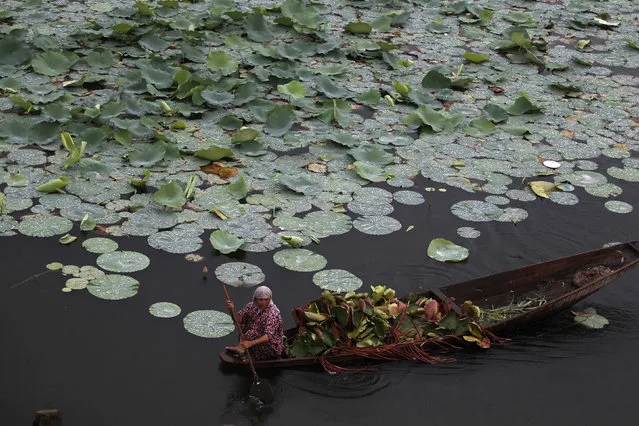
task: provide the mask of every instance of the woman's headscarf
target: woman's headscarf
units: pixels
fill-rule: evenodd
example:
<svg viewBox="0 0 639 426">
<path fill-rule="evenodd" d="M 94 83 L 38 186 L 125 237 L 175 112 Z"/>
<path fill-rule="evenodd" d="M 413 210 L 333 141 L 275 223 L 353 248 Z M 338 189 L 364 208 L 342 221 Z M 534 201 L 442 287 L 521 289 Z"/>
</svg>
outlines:
<svg viewBox="0 0 639 426">
<path fill-rule="evenodd" d="M 272 292 L 269 287 L 265 286 L 260 286 L 255 289 L 253 296 L 253 300 L 260 298 L 270 298 L 272 303 Z"/>
</svg>

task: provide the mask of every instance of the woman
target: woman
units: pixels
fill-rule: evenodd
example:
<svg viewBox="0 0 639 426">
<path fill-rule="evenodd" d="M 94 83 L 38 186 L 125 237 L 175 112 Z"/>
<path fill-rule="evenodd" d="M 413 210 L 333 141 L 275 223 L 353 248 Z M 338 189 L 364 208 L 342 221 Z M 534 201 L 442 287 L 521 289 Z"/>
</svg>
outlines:
<svg viewBox="0 0 639 426">
<path fill-rule="evenodd" d="M 236 314 L 238 322 L 244 334 L 244 338 L 238 345 L 226 347 L 227 350 L 243 355 L 247 349 L 251 349 L 251 356 L 257 360 L 271 359 L 280 357 L 283 349 L 283 327 L 280 311 L 272 301 L 272 292 L 267 286 L 260 286 L 255 290 L 252 301 Z M 232 312 L 234 308 L 232 301 L 227 301 L 227 309 Z"/>
</svg>

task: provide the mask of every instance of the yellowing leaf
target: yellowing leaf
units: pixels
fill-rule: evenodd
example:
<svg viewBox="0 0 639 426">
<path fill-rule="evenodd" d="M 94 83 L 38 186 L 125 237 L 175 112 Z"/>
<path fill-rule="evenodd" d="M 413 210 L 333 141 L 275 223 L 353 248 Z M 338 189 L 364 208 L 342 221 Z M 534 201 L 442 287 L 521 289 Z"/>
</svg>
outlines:
<svg viewBox="0 0 639 426">
<path fill-rule="evenodd" d="M 543 181 L 533 181 L 529 183 L 529 187 L 530 186 L 534 193 L 541 197 L 545 198 L 549 198 L 549 193 L 555 191 L 555 184 L 551 182 Z"/>
</svg>

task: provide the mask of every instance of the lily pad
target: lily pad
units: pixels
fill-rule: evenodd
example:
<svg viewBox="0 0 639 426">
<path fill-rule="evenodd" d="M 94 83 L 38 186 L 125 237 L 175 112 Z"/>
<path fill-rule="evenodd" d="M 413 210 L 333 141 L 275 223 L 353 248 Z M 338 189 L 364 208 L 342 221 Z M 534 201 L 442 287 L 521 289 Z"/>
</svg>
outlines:
<svg viewBox="0 0 639 426">
<path fill-rule="evenodd" d="M 63 217 L 46 214 L 36 214 L 34 215 L 24 216 L 18 225 L 17 230 L 24 235 L 35 237 L 51 237 L 57 235 L 62 235 L 68 233 L 73 227 L 73 223 L 69 220 Z"/>
<path fill-rule="evenodd" d="M 73 277 L 75 278 L 71 278 L 66 281 L 65 286 L 73 290 L 79 290 L 87 288 L 88 285 L 90 281 L 84 278 L 79 278 Z"/>
<path fill-rule="evenodd" d="M 114 274 L 110 274 L 93 280 L 87 286 L 88 292 L 99 298 L 107 300 L 121 300 L 135 296 L 138 292 L 139 286 L 139 282 L 133 278 L 129 276 Z"/>
<path fill-rule="evenodd" d="M 366 217 L 359 218 L 353 221 L 353 226 L 362 233 L 370 235 L 386 235 L 401 229 L 401 223 L 397 220 L 391 217 L 385 216 L 364 216 Z"/>
<path fill-rule="evenodd" d="M 573 312 L 574 316 L 574 321 L 588 328 L 595 329 L 602 329 L 605 325 L 609 324 L 609 320 L 600 315 L 598 315 L 595 309 L 590 307 L 581 312 Z"/>
<path fill-rule="evenodd" d="M 217 279 L 224 283 L 234 287 L 252 287 L 260 284 L 264 282 L 265 276 L 261 269 L 257 266 L 252 264 L 241 262 L 229 262 L 221 265 L 216 268 L 215 273 Z"/>
<path fill-rule="evenodd" d="M 149 313 L 154 316 L 160 318 L 172 318 L 178 316 L 181 312 L 181 308 L 177 305 L 173 303 L 167 302 L 159 302 L 152 304 L 149 308 Z"/>
<path fill-rule="evenodd" d="M 607 201 L 604 205 L 607 210 L 617 213 L 629 213 L 633 211 L 633 209 L 632 205 L 622 201 L 613 200 L 611 201 Z"/>
<path fill-rule="evenodd" d="M 99 256 L 96 261 L 98 265 L 105 270 L 113 272 L 134 272 L 142 270 L 148 267 L 150 263 L 150 259 L 145 255 L 141 253 L 132 251 L 113 251 L 111 252 L 105 253 Z"/>
<path fill-rule="evenodd" d="M 233 332 L 235 328 L 232 318 L 228 314 L 213 310 L 201 310 L 188 313 L 183 320 L 185 329 L 190 333 L 200 337 L 209 338 L 217 338 L 225 336 Z"/>
<path fill-rule="evenodd" d="M 282 267 L 293 271 L 302 272 L 310 272 L 317 271 L 324 268 L 328 262 L 323 256 L 306 249 L 292 248 L 290 249 L 285 249 L 275 253 L 273 257 L 275 263 Z"/>
<path fill-rule="evenodd" d="M 213 247 L 219 251 L 224 254 L 228 254 L 237 251 L 244 242 L 245 241 L 226 231 L 222 230 L 217 230 L 212 232 L 209 239 Z"/>
<path fill-rule="evenodd" d="M 334 292 L 347 292 L 356 290 L 361 287 L 363 283 L 362 280 L 353 274 L 345 270 L 337 269 L 331 269 L 329 270 L 323 270 L 318 272 L 313 275 L 313 282 L 322 289 Z"/>
<path fill-rule="evenodd" d="M 102 254 L 115 251 L 120 246 L 117 242 L 111 239 L 100 237 L 96 237 L 87 239 L 82 242 L 82 245 L 88 252 Z"/>
<path fill-rule="evenodd" d="M 432 240 L 428 247 L 427 252 L 428 256 L 433 259 L 444 262 L 460 262 L 466 260 L 469 255 L 469 250 L 461 246 L 455 244 L 448 240 L 441 238 L 437 238 Z"/>
</svg>

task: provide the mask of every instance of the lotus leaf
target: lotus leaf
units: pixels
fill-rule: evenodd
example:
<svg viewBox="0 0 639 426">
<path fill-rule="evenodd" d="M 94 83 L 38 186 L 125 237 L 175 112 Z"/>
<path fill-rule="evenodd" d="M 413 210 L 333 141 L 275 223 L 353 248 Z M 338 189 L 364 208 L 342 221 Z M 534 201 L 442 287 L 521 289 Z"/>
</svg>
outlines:
<svg viewBox="0 0 639 426">
<path fill-rule="evenodd" d="M 260 132 L 252 128 L 242 127 L 233 135 L 232 140 L 233 143 L 244 143 L 252 141 L 259 137 Z"/>
<path fill-rule="evenodd" d="M 460 114 L 447 114 L 433 110 L 433 109 L 427 106 L 420 106 L 416 111 L 408 115 L 404 122 L 404 123 L 410 127 L 417 128 L 423 125 L 427 125 L 435 132 L 452 133 L 457 126 L 463 121 L 464 116 Z"/>
<path fill-rule="evenodd" d="M 264 127 L 265 132 L 275 137 L 280 137 L 285 135 L 291 128 L 296 120 L 296 116 L 291 107 L 277 107 L 268 112 L 266 121 Z"/>
<path fill-rule="evenodd" d="M 355 161 L 353 164 L 355 170 L 358 175 L 363 178 L 372 182 L 382 182 L 395 177 L 395 175 L 387 172 L 382 168 L 374 164 L 369 163 L 364 161 Z"/>
<path fill-rule="evenodd" d="M 516 99 L 512 106 L 507 108 L 507 112 L 512 115 L 522 115 L 520 114 L 539 112 L 539 108 L 531 103 L 529 99 L 525 96 L 521 96 Z"/>
<path fill-rule="evenodd" d="M 232 150 L 222 147 L 214 145 L 206 149 L 197 150 L 194 154 L 198 157 L 203 158 L 211 161 L 215 161 L 219 160 L 223 158 L 233 158 L 234 155 Z"/>
<path fill-rule="evenodd" d="M 295 248 L 291 248 L 276 252 L 273 256 L 275 263 L 282 267 L 293 271 L 302 272 L 310 272 L 317 271 L 324 268 L 328 261 L 322 256 L 307 249 Z"/>
<path fill-rule="evenodd" d="M 139 287 L 139 282 L 132 277 L 115 274 L 110 274 L 93 280 L 87 285 L 88 292 L 99 298 L 107 300 L 120 300 L 132 297 L 137 294 Z"/>
<path fill-rule="evenodd" d="M 182 232 L 175 230 L 159 232 L 153 234 L 148 237 L 148 242 L 150 246 L 170 253 L 189 253 L 194 252 L 200 249 L 203 243 L 203 241 L 197 236 L 186 235 Z"/>
<path fill-rule="evenodd" d="M 545 198 L 549 198 L 550 193 L 556 190 L 556 184 L 551 182 L 541 181 L 532 181 L 528 183 L 533 192 L 539 196 Z"/>
<path fill-rule="evenodd" d="M 222 230 L 217 230 L 212 232 L 209 239 L 213 247 L 219 251 L 224 254 L 228 254 L 237 251 L 244 242 L 245 241 L 226 231 Z"/>
<path fill-rule="evenodd" d="M 22 234 L 34 237 L 51 237 L 57 235 L 62 235 L 68 233 L 73 227 L 73 223 L 69 220 L 62 217 L 45 214 L 34 214 L 36 215 L 23 216 L 17 228 Z"/>
<path fill-rule="evenodd" d="M 629 213 L 633 211 L 633 209 L 632 205 L 622 201 L 613 200 L 611 201 L 607 201 L 604 205 L 605 208 L 610 211 L 617 213 Z"/>
<path fill-rule="evenodd" d="M 37 187 L 36 189 L 41 192 L 51 193 L 54 192 L 61 192 L 61 189 L 68 185 L 70 182 L 70 178 L 63 176 L 53 179 Z"/>
<path fill-rule="evenodd" d="M 68 72 L 71 66 L 75 61 L 70 57 L 61 53 L 51 51 L 47 51 L 37 56 L 32 60 L 31 65 L 35 72 L 49 76 L 56 76 Z"/>
<path fill-rule="evenodd" d="M 372 235 L 386 235 L 401 229 L 401 223 L 397 220 L 387 216 L 366 216 L 357 219 L 353 222 L 353 226 L 362 233 Z"/>
<path fill-rule="evenodd" d="M 492 121 L 484 119 L 475 119 L 470 122 L 469 126 L 465 128 L 466 134 L 476 137 L 484 137 L 490 135 L 496 131 L 496 126 Z"/>
<path fill-rule="evenodd" d="M 200 310 L 189 313 L 183 319 L 185 329 L 190 333 L 200 337 L 209 338 L 217 338 L 225 336 L 233 332 L 235 328 L 232 318 L 227 314 L 222 312 L 211 310 Z"/>
<path fill-rule="evenodd" d="M 87 239 L 82 242 L 82 246 L 88 251 L 92 253 L 97 253 L 101 254 L 111 252 L 117 250 L 118 246 L 118 243 L 111 239 L 99 237 L 95 237 Z"/>
<path fill-rule="evenodd" d="M 254 13 L 244 17 L 244 22 L 248 38 L 254 41 L 259 43 L 263 43 L 271 41 L 274 37 L 269 25 L 262 14 L 258 13 Z"/>
<path fill-rule="evenodd" d="M 215 273 L 217 279 L 226 284 L 236 287 L 252 287 L 260 284 L 264 282 L 265 276 L 261 269 L 258 266 L 242 262 L 229 262 L 220 265 L 216 268 Z"/>
<path fill-rule="evenodd" d="M 290 96 L 296 99 L 304 98 L 306 95 L 306 89 L 304 85 L 296 80 L 294 80 L 284 85 L 278 85 L 277 90 L 282 93 Z"/>
<path fill-rule="evenodd" d="M 281 175 L 278 180 L 282 185 L 295 192 L 307 195 L 316 195 L 321 192 L 322 180 L 317 176 L 310 174 L 306 175 Z"/>
<path fill-rule="evenodd" d="M 354 34 L 371 34 L 373 27 L 368 23 L 360 21 L 356 21 L 347 24 L 344 28 L 347 31 Z"/>
<path fill-rule="evenodd" d="M 323 270 L 318 272 L 313 275 L 313 282 L 322 289 L 334 292 L 342 292 L 344 293 L 356 290 L 362 286 L 363 282 L 358 277 L 347 271 L 338 269 L 331 269 L 329 270 Z"/>
<path fill-rule="evenodd" d="M 441 238 L 436 238 L 430 242 L 427 252 L 428 256 L 433 259 L 444 262 L 460 262 L 466 260 L 469 255 L 468 249 L 455 244 L 448 240 Z"/>
<path fill-rule="evenodd" d="M 241 174 L 236 179 L 227 186 L 228 192 L 233 196 L 239 200 L 245 198 L 248 193 L 250 189 L 245 179 Z"/>
<path fill-rule="evenodd" d="M 588 328 L 595 329 L 602 329 L 605 325 L 609 324 L 608 319 L 598 314 L 594 308 L 590 307 L 581 312 L 573 312 L 574 316 L 574 321 Z"/>
<path fill-rule="evenodd" d="M 178 316 L 181 312 L 181 308 L 177 305 L 173 303 L 167 302 L 159 302 L 152 304 L 149 308 L 149 313 L 154 316 L 160 318 L 172 318 Z"/>
<path fill-rule="evenodd" d="M 81 290 L 87 288 L 88 285 L 90 281 L 84 278 L 77 278 L 73 277 L 75 278 L 71 278 L 66 281 L 65 286 L 73 290 Z"/>
<path fill-rule="evenodd" d="M 208 56 L 206 62 L 207 65 L 212 71 L 221 73 L 224 76 L 230 75 L 238 70 L 238 63 L 233 57 L 222 51 L 212 51 Z"/>
</svg>

